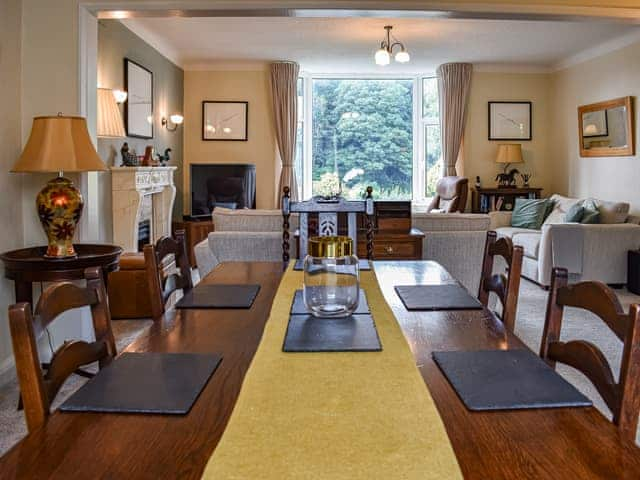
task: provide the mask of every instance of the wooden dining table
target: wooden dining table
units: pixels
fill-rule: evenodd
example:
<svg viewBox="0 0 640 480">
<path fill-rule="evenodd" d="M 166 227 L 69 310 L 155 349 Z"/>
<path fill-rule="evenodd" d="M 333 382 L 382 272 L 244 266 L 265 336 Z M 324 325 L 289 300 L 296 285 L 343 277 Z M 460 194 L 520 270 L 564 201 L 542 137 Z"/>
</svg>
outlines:
<svg viewBox="0 0 640 480">
<path fill-rule="evenodd" d="M 174 310 L 152 326 L 126 349 L 132 352 L 214 352 L 222 355 L 223 361 L 186 416 L 161 415 L 80 413 L 54 413 L 43 428 L 31 433 L 0 459 L 0 478 L 127 478 L 180 479 L 200 478 L 206 464 L 224 432 L 249 365 L 257 347 L 283 272 L 282 263 L 233 262 L 220 265 L 204 279 L 203 283 L 259 283 L 262 287 L 250 310 Z M 373 262 L 381 288 L 401 327 L 425 382 L 440 413 L 464 477 L 471 479 L 581 479 L 585 478 L 640 479 L 640 449 L 620 435 L 615 426 L 593 407 L 474 412 L 467 410 L 432 359 L 432 351 L 528 348 L 515 335 L 505 330 L 499 320 L 488 310 L 408 312 L 394 291 L 394 285 L 446 283 L 454 280 L 438 263 L 426 261 L 405 262 Z"/>
</svg>

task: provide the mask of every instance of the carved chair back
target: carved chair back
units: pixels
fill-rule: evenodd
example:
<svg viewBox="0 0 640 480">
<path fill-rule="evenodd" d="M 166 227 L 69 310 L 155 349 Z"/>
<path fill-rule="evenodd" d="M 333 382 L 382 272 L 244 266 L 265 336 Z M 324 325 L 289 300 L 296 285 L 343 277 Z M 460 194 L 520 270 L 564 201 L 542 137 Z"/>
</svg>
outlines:
<svg viewBox="0 0 640 480">
<path fill-rule="evenodd" d="M 541 346 L 540 355 L 550 366 L 555 367 L 556 362 L 564 363 L 580 371 L 592 382 L 613 414 L 613 423 L 617 425 L 622 435 L 634 443 L 640 410 L 640 304 L 631 304 L 629 313 L 625 314 L 614 292 L 603 283 L 591 281 L 568 285 L 568 273 L 566 269 L 555 268 L 552 273 L 552 279 Z M 586 310 L 598 316 L 623 343 L 623 349 L 619 379 L 615 381 L 610 365 L 600 349 L 590 342 L 580 340 L 560 341 L 561 327 L 564 307 L 573 307 Z"/>
<path fill-rule="evenodd" d="M 111 320 L 106 292 L 100 267 L 93 267 L 85 270 L 85 275 L 87 286 L 83 288 L 68 282 L 54 284 L 42 292 L 33 314 L 29 303 L 24 302 L 9 306 L 9 320 L 16 366 L 28 429 L 31 433 L 45 423 L 50 413 L 50 406 L 59 390 L 67 378 L 81 366 L 98 361 L 101 368 L 109 364 L 116 355 L 116 348 L 111 326 Z M 83 341 L 67 341 L 55 351 L 45 374 L 42 371 L 37 348 L 38 339 L 45 334 L 45 329 L 63 312 L 88 305 L 91 310 L 96 341 L 90 343 Z"/>
<path fill-rule="evenodd" d="M 519 246 L 514 246 L 510 238 L 497 238 L 496 232 L 488 231 L 486 240 L 478 298 L 483 305 L 488 306 L 490 293 L 494 291 L 502 306 L 501 319 L 506 328 L 513 332 L 515 325 L 523 255 L 523 248 Z M 493 274 L 494 263 L 495 257 L 502 257 L 507 265 L 507 274 Z"/>
<path fill-rule="evenodd" d="M 151 308 L 153 320 L 158 320 L 165 313 L 167 302 L 175 291 L 182 290 L 184 294 L 193 288 L 192 276 L 187 254 L 184 230 L 177 230 L 173 238 L 165 236 L 158 240 L 155 245 L 147 244 L 144 248 L 145 265 L 151 299 Z"/>
<path fill-rule="evenodd" d="M 310 235 L 309 215 L 318 214 L 317 236 L 338 236 L 338 218 L 341 213 L 347 215 L 347 229 L 348 235 L 353 241 L 354 252 L 357 251 L 357 213 L 364 213 L 366 220 L 366 246 L 368 259 L 373 259 L 373 225 L 372 218 L 374 211 L 374 207 L 371 187 L 367 187 L 365 200 L 355 201 L 348 201 L 342 198 L 335 200 L 327 201 L 317 198 L 308 201 L 298 202 L 290 202 L 290 187 L 284 187 L 282 202 L 283 224 L 283 261 L 288 262 L 290 258 L 290 228 L 289 219 L 291 213 L 299 213 L 299 258 L 303 258 L 307 255 L 308 241 Z"/>
</svg>

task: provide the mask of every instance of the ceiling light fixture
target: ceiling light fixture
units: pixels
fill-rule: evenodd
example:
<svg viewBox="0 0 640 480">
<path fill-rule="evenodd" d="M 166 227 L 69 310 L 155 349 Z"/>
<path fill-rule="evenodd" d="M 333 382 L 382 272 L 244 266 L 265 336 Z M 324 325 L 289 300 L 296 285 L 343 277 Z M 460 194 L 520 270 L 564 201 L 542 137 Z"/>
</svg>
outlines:
<svg viewBox="0 0 640 480">
<path fill-rule="evenodd" d="M 380 49 L 375 54 L 375 62 L 377 65 L 384 66 L 389 64 L 392 56 L 394 48 L 398 47 L 399 49 L 394 58 L 397 63 L 406 63 L 410 61 L 410 56 L 403 43 L 400 42 L 391 34 L 392 26 L 385 26 L 386 34 L 386 39 L 381 42 Z"/>
</svg>

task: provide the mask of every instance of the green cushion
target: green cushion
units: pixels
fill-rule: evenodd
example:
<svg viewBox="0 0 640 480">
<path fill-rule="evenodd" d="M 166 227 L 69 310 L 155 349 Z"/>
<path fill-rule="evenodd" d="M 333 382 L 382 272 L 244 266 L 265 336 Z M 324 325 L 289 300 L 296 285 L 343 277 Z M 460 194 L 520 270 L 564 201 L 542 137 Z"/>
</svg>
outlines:
<svg viewBox="0 0 640 480">
<path fill-rule="evenodd" d="M 565 217 L 565 222 L 570 223 L 579 223 L 582 219 L 585 212 L 585 208 L 579 203 L 576 203 L 566 212 Z"/>
<path fill-rule="evenodd" d="M 539 230 L 544 220 L 548 207 L 549 199 L 532 199 L 516 198 L 512 218 L 511 225 L 514 227 Z"/>
<path fill-rule="evenodd" d="M 580 223 L 585 224 L 596 224 L 600 223 L 600 213 L 597 204 L 591 200 L 585 200 L 582 204 L 584 211 Z"/>
</svg>

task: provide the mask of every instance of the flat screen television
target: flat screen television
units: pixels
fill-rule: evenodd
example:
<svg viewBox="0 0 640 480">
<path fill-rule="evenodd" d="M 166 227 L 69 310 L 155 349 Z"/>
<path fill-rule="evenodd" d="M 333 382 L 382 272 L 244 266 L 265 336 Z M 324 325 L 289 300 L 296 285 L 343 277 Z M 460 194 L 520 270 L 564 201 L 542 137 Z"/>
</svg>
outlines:
<svg viewBox="0 0 640 480">
<path fill-rule="evenodd" d="M 255 165 L 251 164 L 190 164 L 191 192 L 191 218 L 209 216 L 216 206 L 234 209 L 250 208 L 255 209 L 256 185 L 256 174 Z"/>
</svg>

